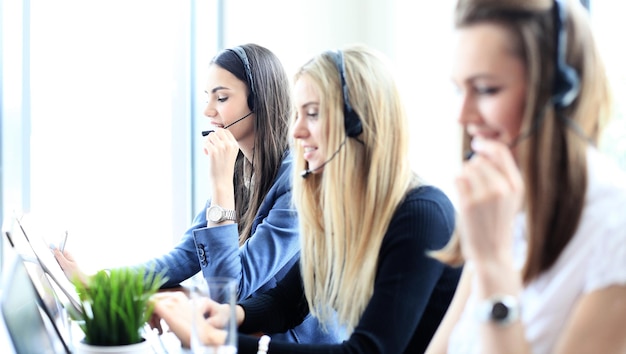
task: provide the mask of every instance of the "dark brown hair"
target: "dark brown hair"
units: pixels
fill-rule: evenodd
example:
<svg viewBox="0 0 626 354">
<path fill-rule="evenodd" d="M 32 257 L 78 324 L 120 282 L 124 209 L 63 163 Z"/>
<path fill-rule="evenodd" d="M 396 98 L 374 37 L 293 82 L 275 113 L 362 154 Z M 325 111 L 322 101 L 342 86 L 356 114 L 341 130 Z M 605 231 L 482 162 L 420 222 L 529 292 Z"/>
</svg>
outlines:
<svg viewBox="0 0 626 354">
<path fill-rule="evenodd" d="M 292 110 L 289 79 L 282 64 L 275 54 L 263 47 L 255 44 L 246 44 L 240 46 L 245 52 L 250 65 L 251 75 L 255 89 L 253 97 L 253 105 L 256 118 L 254 123 L 255 131 L 255 137 L 253 157 L 252 161 L 248 161 L 240 150 L 236 160 L 234 178 L 235 196 L 235 202 L 241 245 L 251 236 L 251 230 L 254 219 L 261 204 L 273 184 L 289 145 L 288 135 L 289 129 L 289 121 Z M 236 53 L 230 50 L 223 50 L 210 62 L 227 70 L 248 86 L 248 95 L 251 94 L 249 81 L 242 61 Z"/>
</svg>

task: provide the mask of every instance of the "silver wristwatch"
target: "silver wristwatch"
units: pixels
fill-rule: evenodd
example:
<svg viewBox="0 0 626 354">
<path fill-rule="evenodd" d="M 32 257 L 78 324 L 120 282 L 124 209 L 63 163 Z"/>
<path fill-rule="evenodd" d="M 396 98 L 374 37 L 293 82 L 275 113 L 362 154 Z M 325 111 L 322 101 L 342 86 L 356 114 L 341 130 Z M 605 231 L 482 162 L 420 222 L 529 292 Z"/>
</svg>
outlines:
<svg viewBox="0 0 626 354">
<path fill-rule="evenodd" d="M 518 320 L 520 316 L 520 307 L 518 299 L 516 297 L 509 295 L 495 295 L 478 304 L 477 311 L 478 319 L 484 322 L 490 322 L 502 326 L 506 326 Z"/>
<path fill-rule="evenodd" d="M 206 219 L 213 223 L 221 223 L 222 221 L 229 220 L 236 221 L 235 210 L 224 209 L 220 206 L 216 205 L 212 205 L 207 209 L 206 214 Z"/>
</svg>

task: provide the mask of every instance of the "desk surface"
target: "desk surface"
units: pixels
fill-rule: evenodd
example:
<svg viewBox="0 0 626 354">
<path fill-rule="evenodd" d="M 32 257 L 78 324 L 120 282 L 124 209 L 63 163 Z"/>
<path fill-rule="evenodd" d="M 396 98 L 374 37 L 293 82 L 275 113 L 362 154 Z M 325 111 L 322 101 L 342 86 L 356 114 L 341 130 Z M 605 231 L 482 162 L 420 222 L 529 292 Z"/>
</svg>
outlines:
<svg viewBox="0 0 626 354">
<path fill-rule="evenodd" d="M 171 332 L 168 332 L 156 337 L 151 340 L 151 345 L 154 353 L 163 354 L 191 354 L 191 350 L 187 348 L 183 348 L 180 343 L 179 339 Z"/>
</svg>

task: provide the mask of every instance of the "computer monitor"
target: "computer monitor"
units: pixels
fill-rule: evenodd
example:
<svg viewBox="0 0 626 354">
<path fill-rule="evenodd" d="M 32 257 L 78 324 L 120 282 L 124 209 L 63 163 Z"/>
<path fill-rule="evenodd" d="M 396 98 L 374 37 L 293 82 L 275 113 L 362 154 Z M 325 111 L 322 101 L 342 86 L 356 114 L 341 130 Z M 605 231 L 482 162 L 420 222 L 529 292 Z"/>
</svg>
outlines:
<svg viewBox="0 0 626 354">
<path fill-rule="evenodd" d="M 0 306 L 4 326 L 9 334 L 13 346 L 16 353 L 70 353 L 70 346 L 63 334 L 65 330 L 60 320 L 63 315 L 59 303 L 51 291 L 52 287 L 49 281 L 37 263 L 26 260 L 11 247 L 4 247 L 5 267 L 2 273 L 2 289 L 0 295 Z M 40 296 L 44 290 L 44 297 Z"/>
</svg>

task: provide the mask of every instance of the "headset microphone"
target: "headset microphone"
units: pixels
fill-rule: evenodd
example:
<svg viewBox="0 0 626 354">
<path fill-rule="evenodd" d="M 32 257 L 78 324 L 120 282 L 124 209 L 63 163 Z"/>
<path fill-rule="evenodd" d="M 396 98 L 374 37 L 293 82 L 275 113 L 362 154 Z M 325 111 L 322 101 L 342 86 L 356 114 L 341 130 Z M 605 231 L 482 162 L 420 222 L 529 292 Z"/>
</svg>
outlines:
<svg viewBox="0 0 626 354">
<path fill-rule="evenodd" d="M 323 167 L 332 160 L 334 159 L 341 149 L 345 144 L 347 137 L 346 136 L 342 142 L 339 147 L 333 154 L 332 156 L 317 167 L 313 169 L 307 169 L 302 171 L 300 175 L 301 175 L 301 177 L 305 179 L 314 172 L 322 168 Z"/>
<path fill-rule="evenodd" d="M 254 111 L 250 111 L 249 113 L 233 122 L 224 127 L 224 129 L 226 129 L 228 128 L 251 115 L 253 112 Z M 213 130 L 205 130 L 207 131 L 202 131 L 202 136 L 206 136 L 215 131 Z"/>
<path fill-rule="evenodd" d="M 313 170 L 307 169 L 301 172 L 301 177 L 306 179 L 309 175 L 313 173 Z"/>
<path fill-rule="evenodd" d="M 250 111 L 249 113 L 233 122 L 225 126 L 224 129 L 226 129 L 237 123 L 251 115 L 253 112 L 254 111 Z"/>
</svg>

